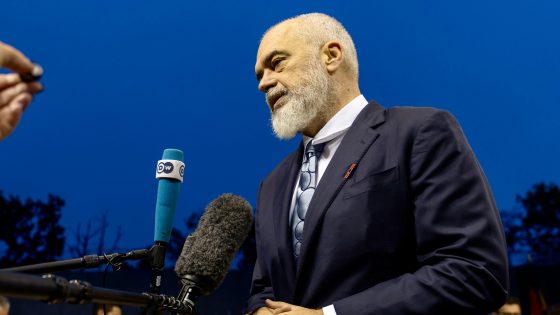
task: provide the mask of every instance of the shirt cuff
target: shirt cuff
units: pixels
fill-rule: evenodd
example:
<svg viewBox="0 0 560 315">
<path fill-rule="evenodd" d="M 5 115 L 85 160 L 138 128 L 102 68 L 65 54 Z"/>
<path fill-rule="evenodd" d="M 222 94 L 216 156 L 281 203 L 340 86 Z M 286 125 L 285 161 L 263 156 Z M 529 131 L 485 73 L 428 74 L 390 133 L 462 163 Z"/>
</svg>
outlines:
<svg viewBox="0 0 560 315">
<path fill-rule="evenodd" d="M 333 304 L 330 305 L 322 308 L 322 310 L 324 315 L 336 315 L 336 312 Z"/>
</svg>

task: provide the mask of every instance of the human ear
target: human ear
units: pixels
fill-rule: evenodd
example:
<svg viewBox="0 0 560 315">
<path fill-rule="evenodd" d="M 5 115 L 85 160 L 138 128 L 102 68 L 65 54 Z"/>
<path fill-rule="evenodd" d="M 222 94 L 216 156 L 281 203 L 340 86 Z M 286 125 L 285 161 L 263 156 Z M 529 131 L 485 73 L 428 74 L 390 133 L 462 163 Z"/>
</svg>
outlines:
<svg viewBox="0 0 560 315">
<path fill-rule="evenodd" d="M 343 58 L 342 47 L 340 43 L 335 41 L 328 41 L 322 48 L 322 58 L 328 72 L 331 73 L 335 72 L 339 68 L 342 63 Z"/>
</svg>

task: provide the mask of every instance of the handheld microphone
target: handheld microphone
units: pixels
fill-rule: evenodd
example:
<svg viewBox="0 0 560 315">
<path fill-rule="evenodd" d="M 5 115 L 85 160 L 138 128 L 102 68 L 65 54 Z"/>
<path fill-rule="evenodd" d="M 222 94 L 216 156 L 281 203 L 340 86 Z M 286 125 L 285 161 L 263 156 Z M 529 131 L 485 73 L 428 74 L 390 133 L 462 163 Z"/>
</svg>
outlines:
<svg viewBox="0 0 560 315">
<path fill-rule="evenodd" d="M 231 263 L 249 232 L 253 220 L 252 209 L 251 205 L 243 198 L 232 194 L 223 194 L 209 204 L 204 212 L 196 229 L 185 241 L 182 252 L 175 265 L 175 271 L 181 280 L 183 286 L 178 298 L 182 302 L 187 303 L 194 310 L 193 314 L 197 314 L 195 304 L 197 297 L 211 293 L 223 282 Z"/>
<path fill-rule="evenodd" d="M 149 292 L 159 294 L 161 285 L 161 273 L 165 264 L 165 251 L 170 239 L 172 227 L 180 189 L 180 185 L 183 181 L 185 164 L 183 162 L 183 151 L 175 149 L 165 149 L 163 153 L 162 159 L 158 161 L 156 171 L 156 177 L 159 181 L 155 213 L 154 244 L 151 250 L 151 255 L 152 279 Z"/>
</svg>

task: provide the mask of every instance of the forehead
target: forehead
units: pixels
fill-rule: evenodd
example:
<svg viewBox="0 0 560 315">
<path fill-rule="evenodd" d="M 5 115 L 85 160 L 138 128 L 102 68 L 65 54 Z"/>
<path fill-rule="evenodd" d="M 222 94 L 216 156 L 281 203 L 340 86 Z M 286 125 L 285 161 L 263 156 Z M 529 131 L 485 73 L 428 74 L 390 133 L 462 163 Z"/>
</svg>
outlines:
<svg viewBox="0 0 560 315">
<path fill-rule="evenodd" d="M 294 28 L 296 27 L 296 23 L 292 21 L 286 21 L 274 27 L 265 34 L 258 48 L 256 59 L 257 64 L 262 63 L 269 54 L 274 51 L 292 51 L 304 43 L 303 41 L 294 34 Z"/>
<path fill-rule="evenodd" d="M 271 28 L 263 37 L 259 46 L 259 50 L 258 54 L 264 49 L 271 45 L 275 45 L 286 44 L 290 42 L 293 36 L 293 28 L 292 23 L 285 22 Z"/>
</svg>

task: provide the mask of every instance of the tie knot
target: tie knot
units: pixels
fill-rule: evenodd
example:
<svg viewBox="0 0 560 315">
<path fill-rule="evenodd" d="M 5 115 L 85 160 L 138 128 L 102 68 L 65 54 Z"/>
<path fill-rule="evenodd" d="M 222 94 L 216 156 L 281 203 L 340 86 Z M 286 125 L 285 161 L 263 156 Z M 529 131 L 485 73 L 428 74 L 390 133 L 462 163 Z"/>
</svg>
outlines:
<svg viewBox="0 0 560 315">
<path fill-rule="evenodd" d="M 310 141 L 306 147 L 305 154 L 307 157 L 308 158 L 312 156 L 314 156 L 319 157 L 321 154 L 323 150 L 325 143 L 323 143 L 312 145 Z"/>
</svg>

